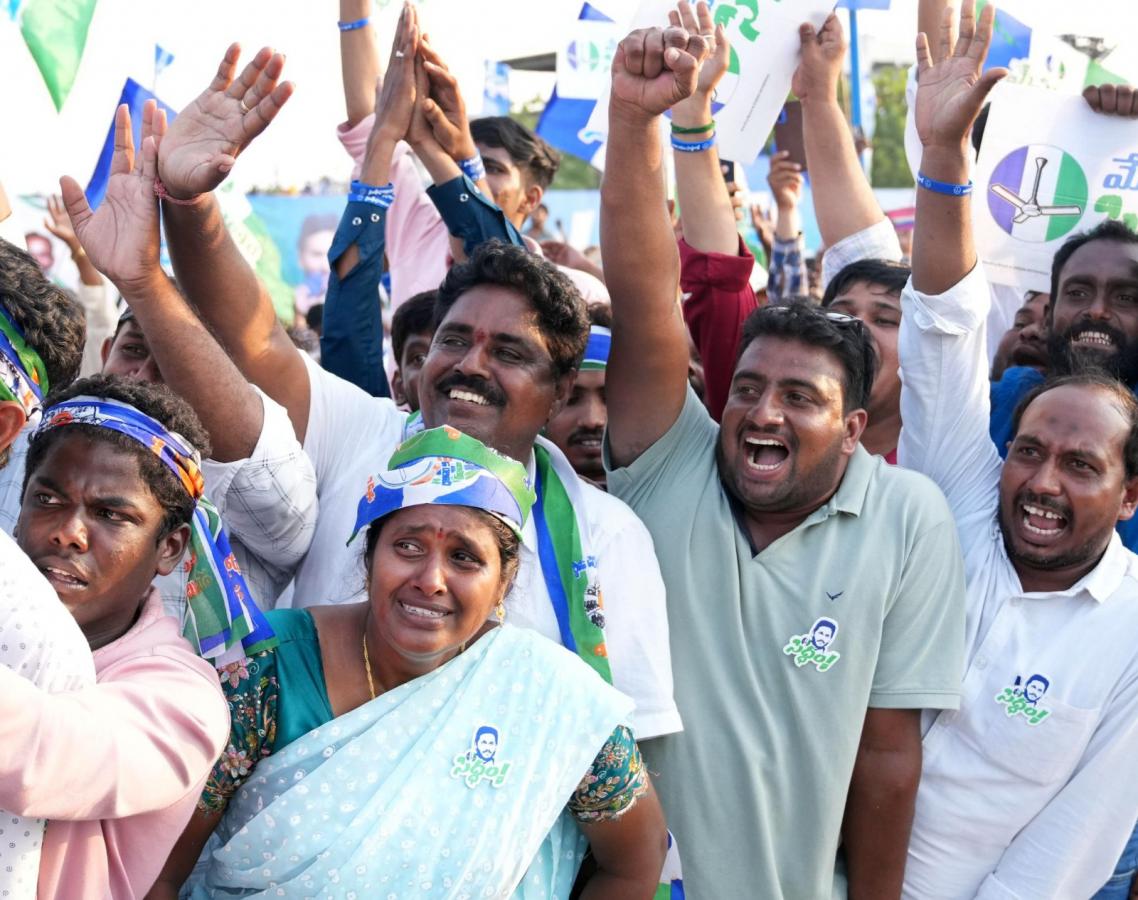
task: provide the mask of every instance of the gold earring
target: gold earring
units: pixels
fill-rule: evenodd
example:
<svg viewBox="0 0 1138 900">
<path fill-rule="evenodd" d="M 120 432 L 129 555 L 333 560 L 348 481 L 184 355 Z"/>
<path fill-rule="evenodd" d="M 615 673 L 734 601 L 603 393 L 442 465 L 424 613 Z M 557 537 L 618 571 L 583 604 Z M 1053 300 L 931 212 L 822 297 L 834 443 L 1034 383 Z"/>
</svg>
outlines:
<svg viewBox="0 0 1138 900">
<path fill-rule="evenodd" d="M 500 625 L 504 623 L 505 617 L 505 609 L 504 604 L 500 599 L 495 608 L 495 613 Z"/>
</svg>

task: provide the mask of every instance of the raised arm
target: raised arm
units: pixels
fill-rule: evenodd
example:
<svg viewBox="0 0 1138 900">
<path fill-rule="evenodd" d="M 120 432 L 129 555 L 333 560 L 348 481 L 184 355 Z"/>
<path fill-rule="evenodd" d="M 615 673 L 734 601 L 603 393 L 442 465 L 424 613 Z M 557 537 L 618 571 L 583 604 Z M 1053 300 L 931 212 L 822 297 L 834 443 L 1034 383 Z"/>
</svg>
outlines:
<svg viewBox="0 0 1138 900">
<path fill-rule="evenodd" d="M 1007 71 L 996 69 L 980 75 L 992 34 L 994 7 L 985 7 L 977 27 L 970 2 L 961 10 L 959 42 L 953 42 L 951 11 L 946 9 L 938 38 L 939 63 L 933 63 L 926 35 L 918 35 L 917 51 L 920 79 L 916 102 L 916 122 L 923 146 L 922 175 L 927 181 L 918 189 L 912 277 L 902 296 L 903 312 L 899 349 L 903 383 L 901 403 L 903 426 L 899 446 L 899 462 L 929 475 L 945 492 L 964 537 L 967 522 L 991 514 L 1000 461 L 989 439 L 989 383 L 984 326 L 990 301 L 988 285 L 977 265 L 970 224 L 969 172 L 966 137 L 990 90 Z"/>
<path fill-rule="evenodd" d="M 339 0 L 340 47 L 342 79 L 348 127 L 354 126 L 374 111 L 375 85 L 382 75 L 381 58 L 376 42 L 375 31 L 369 20 L 369 14 L 373 5 L 373 0 Z"/>
<path fill-rule="evenodd" d="M 96 213 L 91 211 L 80 185 L 68 176 L 60 180 L 64 199 L 76 236 L 94 265 L 109 277 L 132 308 L 167 384 L 192 405 L 210 434 L 214 460 L 223 462 L 249 457 L 262 431 L 263 409 L 260 398 L 191 309 L 161 267 L 159 257 L 159 211 L 154 189 L 159 141 L 165 129 L 165 115 L 149 100 L 144 110 L 143 141 L 140 153 L 134 151 L 130 114 L 126 105 L 120 106 L 115 117 L 115 148 L 106 196 Z"/>
<path fill-rule="evenodd" d="M 773 235 L 769 266 L 768 299 L 771 304 L 778 304 L 789 296 L 803 293 L 808 281 L 805 259 L 805 241 L 801 231 L 801 223 L 798 209 L 802 194 L 804 180 L 798 164 L 789 159 L 788 151 L 778 151 L 772 158 L 768 181 L 777 211 L 776 225 Z"/>
<path fill-rule="evenodd" d="M 699 68 L 709 49 L 703 37 L 675 27 L 636 30 L 621 42 L 613 59 L 609 146 L 620 150 L 609 154 L 601 195 L 601 244 L 606 280 L 613 306 L 613 345 L 606 377 L 609 443 L 614 467 L 628 466 L 667 431 L 681 412 L 687 389 L 688 348 L 684 322 L 678 302 L 679 258 L 665 203 L 663 163 L 659 131 L 660 115 L 695 91 Z"/>
<path fill-rule="evenodd" d="M 291 83 L 278 83 L 283 69 L 284 57 L 264 47 L 235 79 L 240 51 L 236 44 L 228 49 L 210 86 L 177 116 L 159 145 L 158 190 L 168 197 L 162 204 L 168 245 L 180 289 L 221 342 L 246 378 L 287 409 L 299 439 L 303 440 L 308 420 L 309 386 L 305 365 L 276 317 L 269 294 L 232 240 L 215 197 L 210 193 L 222 182 L 245 147 L 266 128 L 292 93 Z"/>
<path fill-rule="evenodd" d="M 704 36 L 713 49 L 700 68 L 696 88 L 690 97 L 676 104 L 672 109 L 673 145 L 677 198 L 681 212 L 685 242 L 699 252 L 738 255 L 739 239 L 734 209 L 720 168 L 718 154 L 714 145 L 697 152 L 678 148 L 703 144 L 714 136 L 711 130 L 701 130 L 712 124 L 712 101 L 717 85 L 726 73 L 730 57 L 730 47 L 722 24 L 714 26 L 707 4 L 701 0 L 694 9 L 687 0 L 681 0 L 676 10 L 668 12 L 671 27 Z"/>
<path fill-rule="evenodd" d="M 838 16 L 830 14 L 819 33 L 809 24 L 800 25 L 801 59 L 792 83 L 792 89 L 802 102 L 804 136 L 808 170 L 810 174 L 816 215 L 824 244 L 828 246 L 885 219 L 859 161 L 846 117 L 838 101 L 837 89 L 846 52 L 846 41 Z"/>
</svg>

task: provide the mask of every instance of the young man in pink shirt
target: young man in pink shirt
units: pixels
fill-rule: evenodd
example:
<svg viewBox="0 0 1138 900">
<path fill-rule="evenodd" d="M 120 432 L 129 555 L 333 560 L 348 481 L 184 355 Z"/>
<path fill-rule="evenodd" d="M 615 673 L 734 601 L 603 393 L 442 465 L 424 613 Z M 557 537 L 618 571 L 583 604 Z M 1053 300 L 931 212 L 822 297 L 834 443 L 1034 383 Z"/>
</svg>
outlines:
<svg viewBox="0 0 1138 900">
<path fill-rule="evenodd" d="M 94 655 L 96 684 L 64 693 L 49 693 L 0 667 L 0 808 L 22 815 L 48 818 L 39 871 L 39 898 L 130 900 L 145 897 L 191 814 L 208 773 L 224 748 L 230 721 L 215 668 L 192 651 L 177 620 L 165 615 L 153 580 L 183 563 L 200 494 L 200 453 L 208 451 L 208 439 L 190 407 L 164 386 L 100 375 L 81 380 L 54 395 L 28 448 L 24 498 L 17 529 L 19 547 L 53 588 L 82 631 Z M 192 567 L 204 545 L 196 543 L 186 564 Z M 225 580 L 227 567 L 219 556 L 218 579 Z"/>
</svg>

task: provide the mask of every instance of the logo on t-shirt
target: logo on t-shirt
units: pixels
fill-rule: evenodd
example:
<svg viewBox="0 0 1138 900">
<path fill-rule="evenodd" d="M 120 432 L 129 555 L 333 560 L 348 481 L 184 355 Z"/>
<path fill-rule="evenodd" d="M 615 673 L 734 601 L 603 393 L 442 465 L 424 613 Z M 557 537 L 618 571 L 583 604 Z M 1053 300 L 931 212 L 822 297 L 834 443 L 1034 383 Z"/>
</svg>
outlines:
<svg viewBox="0 0 1138 900">
<path fill-rule="evenodd" d="M 498 759 L 500 744 L 500 733 L 498 727 L 484 724 L 475 730 L 469 750 L 454 757 L 451 777 L 463 779 L 469 788 L 475 788 L 485 779 L 495 787 L 500 787 L 506 780 L 511 764 Z"/>
<path fill-rule="evenodd" d="M 784 653 L 792 658 L 796 666 L 800 668 L 812 663 L 820 672 L 825 672 L 835 664 L 840 657 L 840 653 L 829 650 L 837 635 L 840 626 L 834 618 L 819 617 L 808 632 L 798 635 L 793 635 L 783 649 Z"/>
<path fill-rule="evenodd" d="M 1039 702 L 1048 690 L 1050 683 L 1049 679 L 1040 674 L 1033 674 L 1025 682 L 1017 675 L 1012 686 L 1006 688 L 994 698 L 997 703 L 1005 707 L 1005 712 L 1008 717 L 1022 715 L 1030 726 L 1037 725 L 1050 715 L 1050 710 L 1039 706 Z"/>
</svg>

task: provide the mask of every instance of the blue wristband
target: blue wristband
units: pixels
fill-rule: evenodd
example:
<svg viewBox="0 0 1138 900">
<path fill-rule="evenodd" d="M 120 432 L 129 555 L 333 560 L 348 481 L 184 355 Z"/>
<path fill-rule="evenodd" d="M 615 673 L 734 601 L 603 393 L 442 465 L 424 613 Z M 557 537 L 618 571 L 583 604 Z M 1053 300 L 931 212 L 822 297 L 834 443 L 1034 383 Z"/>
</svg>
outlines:
<svg viewBox="0 0 1138 900">
<path fill-rule="evenodd" d="M 479 153 L 471 158 L 459 161 L 459 165 L 464 174 L 473 182 L 477 182 L 486 177 L 486 173 L 482 159 Z"/>
<path fill-rule="evenodd" d="M 348 197 L 349 202 L 365 202 L 386 209 L 392 205 L 395 195 L 394 188 L 391 183 L 383 186 L 376 186 L 368 185 L 358 180 L 352 180 Z"/>
<path fill-rule="evenodd" d="M 692 153 L 704 151 L 711 148 L 715 143 L 716 137 L 713 132 L 712 135 L 703 141 L 695 142 L 687 142 L 679 141 L 673 136 L 671 140 L 671 144 L 674 150 L 682 152 Z"/>
<path fill-rule="evenodd" d="M 973 183 L 970 179 L 967 184 L 963 185 L 937 181 L 929 178 L 922 173 L 917 172 L 917 185 L 927 190 L 944 195 L 961 197 L 971 194 L 973 190 Z"/>
<path fill-rule="evenodd" d="M 369 17 L 365 17 L 358 20 L 347 22 L 338 22 L 338 27 L 341 32 L 346 32 L 356 30 L 365 27 L 370 21 Z"/>
</svg>

